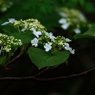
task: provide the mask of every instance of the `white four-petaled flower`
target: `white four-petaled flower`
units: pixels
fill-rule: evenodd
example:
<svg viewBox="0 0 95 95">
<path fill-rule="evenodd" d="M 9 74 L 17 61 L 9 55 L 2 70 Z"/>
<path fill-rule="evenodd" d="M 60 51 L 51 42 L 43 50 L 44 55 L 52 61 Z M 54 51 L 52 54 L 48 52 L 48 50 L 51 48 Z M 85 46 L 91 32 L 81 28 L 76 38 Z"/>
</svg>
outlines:
<svg viewBox="0 0 95 95">
<path fill-rule="evenodd" d="M 8 22 L 4 22 L 4 23 L 0 25 L 6 25 L 10 23 L 12 24 L 13 23 L 16 21 L 14 18 L 10 18 Z"/>
<path fill-rule="evenodd" d="M 77 34 L 81 33 L 81 30 L 77 28 L 75 30 L 74 28 L 74 32 Z"/>
<path fill-rule="evenodd" d="M 46 52 L 49 52 L 47 51 L 51 50 L 52 46 L 52 43 L 46 43 L 44 46 Z"/>
<path fill-rule="evenodd" d="M 50 38 L 52 41 L 55 37 L 52 32 L 47 33 L 49 32 L 45 32 L 45 33 L 49 38 L 50 36 Z"/>
<path fill-rule="evenodd" d="M 65 31 L 69 26 L 69 24 L 67 23 L 63 24 L 61 26 Z"/>
<path fill-rule="evenodd" d="M 67 38 L 66 39 L 65 38 L 66 42 L 71 42 L 71 40 Z"/>
<path fill-rule="evenodd" d="M 72 50 L 72 49 L 69 45 L 68 43 L 64 43 L 64 46 L 65 50 L 71 51 L 70 52 L 71 54 L 75 54 L 75 50 Z"/>
<path fill-rule="evenodd" d="M 39 39 L 35 38 L 32 40 L 31 41 L 32 46 L 33 46 L 37 47 L 38 45 L 38 40 Z"/>
<path fill-rule="evenodd" d="M 64 24 L 67 23 L 67 20 L 63 18 L 62 17 L 59 21 L 60 24 Z"/>
<path fill-rule="evenodd" d="M 69 24 L 66 19 L 62 18 L 59 20 L 60 25 L 61 24 L 62 24 L 61 26 L 65 31 L 69 26 Z"/>
<path fill-rule="evenodd" d="M 37 31 L 33 28 L 29 30 L 32 30 L 34 35 L 35 35 L 38 39 L 41 34 L 42 34 L 41 31 Z"/>
<path fill-rule="evenodd" d="M 59 15 L 63 17 L 67 17 L 68 15 L 67 14 L 63 12 L 59 12 Z"/>
</svg>

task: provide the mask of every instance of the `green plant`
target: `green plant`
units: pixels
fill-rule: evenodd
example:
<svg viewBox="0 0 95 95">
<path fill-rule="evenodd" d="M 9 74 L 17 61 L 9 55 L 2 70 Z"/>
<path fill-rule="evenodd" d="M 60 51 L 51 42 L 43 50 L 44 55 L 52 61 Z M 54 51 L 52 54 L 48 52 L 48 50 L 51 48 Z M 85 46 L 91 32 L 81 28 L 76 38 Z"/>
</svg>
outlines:
<svg viewBox="0 0 95 95">
<path fill-rule="evenodd" d="M 56 37 L 51 33 L 47 32 L 45 27 L 36 19 L 18 20 L 16 20 L 12 18 L 10 19 L 9 20 L 9 21 L 2 24 L 3 26 L 9 24 L 18 30 L 16 32 L 12 31 L 8 33 L 10 34 L 7 35 L 13 36 L 17 39 L 19 39 L 23 42 L 22 43 L 20 54 L 24 54 L 23 53 L 28 47 L 28 54 L 32 62 L 40 69 L 44 67 L 56 66 L 67 61 L 70 55 L 70 53 L 73 54 L 75 53 L 75 50 L 70 47 L 68 42 L 72 41 L 71 40 L 62 36 L 58 36 Z M 2 60 L 3 60 L 1 57 L 1 61 L 0 62 L 2 66 Z M 1 48 L 1 56 L 2 56 L 2 52 L 3 52 Z M 31 42 L 31 46 L 29 45 Z"/>
</svg>

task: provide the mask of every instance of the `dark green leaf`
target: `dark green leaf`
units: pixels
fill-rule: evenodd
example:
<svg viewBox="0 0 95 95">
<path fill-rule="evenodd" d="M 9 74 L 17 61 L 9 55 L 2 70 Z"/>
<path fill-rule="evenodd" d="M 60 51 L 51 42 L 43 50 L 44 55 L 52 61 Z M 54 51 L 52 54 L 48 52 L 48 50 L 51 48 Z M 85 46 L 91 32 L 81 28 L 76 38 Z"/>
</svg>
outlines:
<svg viewBox="0 0 95 95">
<path fill-rule="evenodd" d="M 82 35 L 88 35 L 93 37 L 95 34 L 95 24 L 93 24 L 88 31 L 87 31 Z"/>
<path fill-rule="evenodd" d="M 45 52 L 45 51 L 38 48 L 31 47 L 30 49 L 29 47 L 28 53 L 31 60 L 39 69 L 44 68 L 42 67 L 54 66 L 58 65 L 66 61 L 68 58 L 70 54 L 69 52 L 65 51 L 60 51 L 56 53 L 53 55 L 52 56 L 49 52 Z"/>
<path fill-rule="evenodd" d="M 34 35 L 33 34 L 25 33 L 12 33 L 9 35 L 13 36 L 18 39 L 21 39 L 22 43 L 26 44 L 24 43 L 30 43 L 30 42 L 34 37 Z"/>
<path fill-rule="evenodd" d="M 84 38 L 88 38 L 95 39 L 95 24 L 93 24 L 90 28 L 89 30 L 82 34 L 78 34 L 74 36 L 75 39 Z"/>
<path fill-rule="evenodd" d="M 83 34 L 76 34 L 75 36 L 74 34 L 74 39 L 76 39 L 83 38 Z"/>
</svg>

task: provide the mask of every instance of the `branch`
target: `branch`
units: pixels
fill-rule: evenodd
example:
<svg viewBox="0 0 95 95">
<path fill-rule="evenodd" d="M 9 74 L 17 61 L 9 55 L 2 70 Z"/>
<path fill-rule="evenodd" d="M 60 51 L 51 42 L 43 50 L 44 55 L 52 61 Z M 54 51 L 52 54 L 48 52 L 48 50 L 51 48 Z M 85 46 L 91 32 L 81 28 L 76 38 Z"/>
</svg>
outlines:
<svg viewBox="0 0 95 95">
<path fill-rule="evenodd" d="M 0 80 L 23 80 L 30 79 L 38 81 L 48 81 L 59 80 L 66 79 L 70 78 L 77 77 L 88 74 L 89 73 L 95 70 L 95 67 L 91 69 L 77 74 L 73 74 L 71 75 L 58 77 L 50 78 L 38 78 L 34 76 L 20 77 L 1 77 Z M 39 73 L 38 74 L 39 76 Z"/>
</svg>

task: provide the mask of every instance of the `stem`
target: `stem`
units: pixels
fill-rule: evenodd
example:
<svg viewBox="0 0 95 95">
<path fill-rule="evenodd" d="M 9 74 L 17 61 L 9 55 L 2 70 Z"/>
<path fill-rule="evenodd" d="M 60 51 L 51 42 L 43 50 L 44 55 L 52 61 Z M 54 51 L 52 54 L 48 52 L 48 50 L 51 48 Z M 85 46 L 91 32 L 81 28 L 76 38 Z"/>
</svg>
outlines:
<svg viewBox="0 0 95 95">
<path fill-rule="evenodd" d="M 11 60 L 10 61 L 8 64 L 11 63 L 20 57 L 25 53 L 23 52 L 21 53 Z"/>
<path fill-rule="evenodd" d="M 18 32 L 21 33 L 20 29 L 19 28 L 18 26 Z"/>
<path fill-rule="evenodd" d="M 48 67 L 46 68 L 38 73 L 38 74 L 35 75 L 35 77 L 39 76 L 45 72 L 51 69 L 49 68 L 51 67 Z"/>
</svg>

